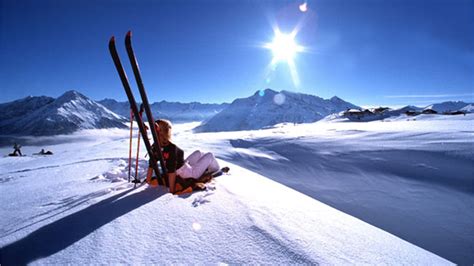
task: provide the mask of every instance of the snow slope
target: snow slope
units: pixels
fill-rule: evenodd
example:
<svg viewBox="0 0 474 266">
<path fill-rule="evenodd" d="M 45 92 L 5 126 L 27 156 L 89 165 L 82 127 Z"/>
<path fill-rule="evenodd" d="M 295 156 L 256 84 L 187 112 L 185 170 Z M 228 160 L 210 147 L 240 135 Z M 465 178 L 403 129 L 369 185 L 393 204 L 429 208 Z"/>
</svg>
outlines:
<svg viewBox="0 0 474 266">
<path fill-rule="evenodd" d="M 362 123 L 333 120 L 299 125 L 283 124 L 264 130 L 189 135 L 183 134 L 182 138 L 194 144 L 196 148 L 203 143 L 222 158 L 254 171 L 367 222 L 461 265 L 471 265 L 474 259 L 474 113 L 464 116 L 422 115 L 414 117 L 400 116 L 380 121 Z M 222 143 L 228 143 L 223 148 Z"/>
<path fill-rule="evenodd" d="M 329 206 L 255 173 L 228 162 L 220 162 L 231 167 L 231 174 L 219 177 L 210 184 L 207 191 L 175 197 L 161 189 L 142 187 L 134 190 L 125 180 L 127 176 L 128 131 L 116 130 L 83 131 L 65 137 L 69 143 L 55 144 L 42 144 L 38 138 L 37 146 L 25 146 L 22 152 L 30 154 L 42 148 L 54 151 L 54 155 L 49 157 L 33 156 L 0 159 L 0 198 L 3 206 L 0 224 L 1 265 L 20 264 L 167 264 L 171 263 L 190 264 L 401 264 L 447 265 L 451 262 Z M 215 134 L 194 135 L 176 125 L 176 141 L 187 151 L 193 150 L 197 142 L 187 141 L 194 137 L 201 139 L 200 149 L 225 149 L 229 143 L 215 142 Z M 147 165 L 146 159 L 140 159 L 139 175 L 143 176 Z M 56 140 L 60 143 L 62 136 L 56 136 Z M 0 149 L 4 155 L 10 150 Z"/>
</svg>

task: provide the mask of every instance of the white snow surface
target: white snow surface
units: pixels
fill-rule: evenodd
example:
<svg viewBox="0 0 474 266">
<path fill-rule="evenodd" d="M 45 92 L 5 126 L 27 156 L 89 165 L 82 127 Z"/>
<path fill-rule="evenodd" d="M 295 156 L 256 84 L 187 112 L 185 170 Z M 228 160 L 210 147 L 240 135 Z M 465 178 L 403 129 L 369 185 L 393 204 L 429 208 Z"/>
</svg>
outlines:
<svg viewBox="0 0 474 266">
<path fill-rule="evenodd" d="M 370 163 L 335 160 L 348 152 L 389 150 L 401 144 L 410 149 L 441 151 L 472 162 L 473 116 L 468 115 L 450 120 L 434 120 L 355 123 L 322 122 L 300 125 L 280 125 L 267 130 L 194 134 L 191 130 L 196 124 L 174 125 L 174 140 L 188 154 L 197 148 L 218 154 L 221 165 L 231 167 L 230 174 L 218 177 L 208 185 L 207 191 L 178 196 L 169 194 L 162 188 L 141 187 L 136 189 L 126 181 L 128 173 L 128 130 L 85 130 L 64 137 L 46 138 L 43 145 L 38 138 L 35 146 L 25 146 L 22 153 L 31 154 L 42 148 L 55 152 L 52 156 L 5 157 L 0 159 L 0 197 L 2 204 L 0 227 L 1 264 L 160 264 L 387 264 L 447 265 L 451 262 L 394 235 L 316 200 L 310 191 L 316 187 L 330 199 L 334 198 L 370 209 L 369 203 L 400 215 L 398 207 L 405 207 L 405 200 L 399 206 L 383 205 L 391 202 L 392 194 L 386 195 L 389 199 L 378 204 L 366 201 L 371 194 L 375 200 L 388 189 L 399 188 L 402 197 L 423 197 L 435 192 L 428 200 L 441 197 L 437 210 L 448 213 L 451 224 L 441 225 L 445 230 L 464 233 L 472 241 L 472 213 L 473 193 L 467 187 L 467 192 L 456 187 L 440 186 L 402 179 L 389 171 L 382 177 L 375 163 L 389 159 L 382 152 L 366 156 Z M 416 166 L 407 170 L 439 168 L 444 172 L 442 161 L 416 161 L 411 162 Z M 306 195 L 268 178 L 309 187 Z M 147 165 L 143 147 L 139 163 L 139 176 L 144 177 Z M 325 157 L 334 162 L 331 168 L 314 170 Z M 418 212 L 424 214 L 426 206 L 422 203 L 413 206 L 405 213 Z M 362 188 L 363 194 L 337 194 L 336 191 L 349 192 L 353 187 Z M 412 222 L 426 222 L 444 214 L 439 213 Z M 472 167 L 460 164 L 460 173 L 472 171 Z M 336 169 L 348 168 L 343 176 L 338 175 Z M 0 148 L 2 154 L 10 153 L 10 149 Z M 292 170 L 304 166 L 305 173 Z M 459 211 L 465 211 L 463 219 L 459 220 Z M 428 141 L 418 137 L 428 133 Z M 394 223 L 402 221 L 408 217 L 399 217 Z M 395 162 L 404 154 L 395 154 Z M 288 150 L 282 144 L 296 147 Z M 255 172 L 256 166 L 261 168 L 260 174 Z"/>
</svg>

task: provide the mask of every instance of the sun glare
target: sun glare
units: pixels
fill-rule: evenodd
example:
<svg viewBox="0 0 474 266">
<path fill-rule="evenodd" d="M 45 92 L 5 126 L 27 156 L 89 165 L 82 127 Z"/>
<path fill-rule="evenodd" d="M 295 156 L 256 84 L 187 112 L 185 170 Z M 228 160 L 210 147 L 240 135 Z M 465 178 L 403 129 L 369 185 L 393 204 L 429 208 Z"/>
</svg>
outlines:
<svg viewBox="0 0 474 266">
<path fill-rule="evenodd" d="M 297 44 L 295 38 L 299 28 L 295 28 L 290 34 L 285 34 L 280 31 L 278 27 L 274 27 L 274 33 L 275 33 L 273 41 L 271 43 L 267 43 L 264 47 L 271 50 L 273 54 L 273 58 L 268 68 L 270 71 L 275 69 L 278 63 L 286 63 L 289 67 L 292 80 L 295 87 L 299 86 L 300 82 L 295 62 L 295 58 L 296 54 L 300 52 L 304 52 L 304 47 Z M 269 82 L 269 78 L 267 78 L 267 83 Z"/>
<path fill-rule="evenodd" d="M 277 31 L 273 40 L 272 43 L 267 44 L 265 47 L 272 50 L 273 54 L 273 62 L 275 63 L 280 61 L 291 62 L 296 54 L 297 53 L 303 51 L 303 48 L 296 43 L 294 39 L 294 34 L 284 34 Z"/>
</svg>

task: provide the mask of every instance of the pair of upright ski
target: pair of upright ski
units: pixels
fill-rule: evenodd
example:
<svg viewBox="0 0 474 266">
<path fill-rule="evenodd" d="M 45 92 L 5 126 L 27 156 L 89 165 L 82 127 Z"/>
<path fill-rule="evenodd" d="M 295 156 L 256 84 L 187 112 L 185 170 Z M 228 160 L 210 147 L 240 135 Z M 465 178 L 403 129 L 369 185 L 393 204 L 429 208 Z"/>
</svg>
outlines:
<svg viewBox="0 0 474 266">
<path fill-rule="evenodd" d="M 157 178 L 167 177 L 167 170 L 164 163 L 161 147 L 156 129 L 155 129 L 153 116 L 149 104 L 146 92 L 142 80 L 137 61 L 133 50 L 131 40 L 132 34 L 130 30 L 125 37 L 125 44 L 128 56 L 131 64 L 143 105 L 153 138 L 155 144 L 158 151 L 158 157 L 157 159 L 148 138 L 146 128 L 143 120 L 139 113 L 137 105 L 125 71 L 121 63 L 115 44 L 115 38 L 113 35 L 109 42 L 109 50 L 129 101 L 133 113 L 139 128 L 140 133 L 142 137 L 152 164 L 153 169 Z M 141 181 L 136 176 L 134 181 L 135 185 Z M 161 180 L 164 184 L 168 184 L 167 178 Z M 158 161 L 160 162 L 161 170 L 161 173 L 158 167 Z"/>
</svg>

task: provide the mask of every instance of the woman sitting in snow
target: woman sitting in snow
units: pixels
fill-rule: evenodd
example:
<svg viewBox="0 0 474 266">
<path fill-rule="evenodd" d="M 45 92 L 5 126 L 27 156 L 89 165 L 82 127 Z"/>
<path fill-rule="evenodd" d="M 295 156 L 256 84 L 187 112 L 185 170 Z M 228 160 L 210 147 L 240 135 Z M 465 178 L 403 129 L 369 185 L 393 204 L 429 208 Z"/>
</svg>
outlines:
<svg viewBox="0 0 474 266">
<path fill-rule="evenodd" d="M 157 131 L 162 151 L 164 161 L 168 176 L 170 190 L 171 194 L 176 192 L 176 183 L 181 183 L 182 179 L 191 179 L 198 180 L 206 171 L 213 172 L 220 170 L 219 164 L 212 153 L 203 153 L 199 151 L 194 152 L 184 160 L 184 151 L 171 142 L 172 130 L 172 125 L 170 121 L 162 119 L 159 120 L 155 121 L 155 127 Z M 152 185 L 157 185 L 157 180 L 152 180 L 153 170 L 150 159 L 150 166 L 147 173 L 147 182 Z M 159 157 L 156 145 L 154 143 L 153 147 L 155 155 L 155 159 Z"/>
</svg>

